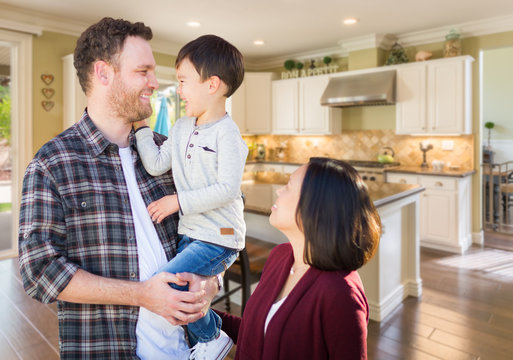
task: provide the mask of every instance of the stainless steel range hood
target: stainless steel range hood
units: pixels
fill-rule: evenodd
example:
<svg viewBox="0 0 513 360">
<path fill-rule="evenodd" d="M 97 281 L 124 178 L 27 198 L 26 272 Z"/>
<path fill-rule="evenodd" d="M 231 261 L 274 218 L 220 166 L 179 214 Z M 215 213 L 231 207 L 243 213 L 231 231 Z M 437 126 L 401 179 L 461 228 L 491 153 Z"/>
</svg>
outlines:
<svg viewBox="0 0 513 360">
<path fill-rule="evenodd" d="M 383 71 L 354 75 L 344 76 L 331 78 L 321 98 L 321 105 L 336 107 L 365 106 L 370 105 L 390 105 L 395 103 L 396 71 L 394 70 Z"/>
</svg>

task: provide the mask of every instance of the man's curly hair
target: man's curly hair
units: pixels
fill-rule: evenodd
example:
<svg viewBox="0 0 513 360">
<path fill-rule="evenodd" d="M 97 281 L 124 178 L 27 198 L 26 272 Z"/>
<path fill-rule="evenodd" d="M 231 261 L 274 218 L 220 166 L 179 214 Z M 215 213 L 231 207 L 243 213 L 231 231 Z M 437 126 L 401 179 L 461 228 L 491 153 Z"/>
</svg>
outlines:
<svg viewBox="0 0 513 360">
<path fill-rule="evenodd" d="M 125 39 L 129 36 L 138 36 L 148 41 L 152 39 L 152 29 L 141 22 L 132 23 L 122 19 L 114 19 L 109 17 L 105 17 L 97 23 L 91 26 L 82 33 L 78 40 L 74 53 L 74 63 L 82 90 L 87 95 L 90 88 L 90 76 L 94 62 L 100 60 L 105 61 L 116 67 L 119 54 L 122 52 Z"/>
</svg>

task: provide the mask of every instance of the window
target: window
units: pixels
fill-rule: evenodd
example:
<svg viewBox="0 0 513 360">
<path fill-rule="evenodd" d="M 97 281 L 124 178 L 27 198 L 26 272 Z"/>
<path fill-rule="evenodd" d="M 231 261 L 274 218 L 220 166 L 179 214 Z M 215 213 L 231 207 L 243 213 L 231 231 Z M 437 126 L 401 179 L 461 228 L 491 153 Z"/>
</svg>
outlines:
<svg viewBox="0 0 513 360">
<path fill-rule="evenodd" d="M 153 94 L 151 100 L 153 110 L 153 114 L 150 118 L 149 125 L 153 130 L 167 136 L 169 130 L 179 118 L 185 116 L 185 103 L 180 98 L 176 90 L 177 90 L 178 83 L 174 82 L 164 84 L 160 81 L 160 89 Z"/>
</svg>

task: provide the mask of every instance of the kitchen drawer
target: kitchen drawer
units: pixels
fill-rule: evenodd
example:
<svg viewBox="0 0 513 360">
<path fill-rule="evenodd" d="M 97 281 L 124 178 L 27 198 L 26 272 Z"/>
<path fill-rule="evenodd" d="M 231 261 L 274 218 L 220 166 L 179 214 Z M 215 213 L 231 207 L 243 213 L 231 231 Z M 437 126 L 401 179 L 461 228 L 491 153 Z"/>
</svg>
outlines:
<svg viewBox="0 0 513 360">
<path fill-rule="evenodd" d="M 386 182 L 394 183 L 411 184 L 418 184 L 418 179 L 417 175 L 401 173 L 386 173 Z"/>
<path fill-rule="evenodd" d="M 300 165 L 285 164 L 283 165 L 282 166 L 283 168 L 282 172 L 286 174 L 290 174 L 292 173 L 300 167 Z"/>
<path fill-rule="evenodd" d="M 256 163 L 258 164 L 246 164 L 244 170 L 246 172 L 250 172 L 265 171 L 265 165 L 260 163 Z"/>
<path fill-rule="evenodd" d="M 435 190 L 440 190 L 453 191 L 457 189 L 457 180 L 445 177 L 425 176 L 419 176 L 419 180 L 420 184 L 426 187 L 426 189 Z"/>
</svg>

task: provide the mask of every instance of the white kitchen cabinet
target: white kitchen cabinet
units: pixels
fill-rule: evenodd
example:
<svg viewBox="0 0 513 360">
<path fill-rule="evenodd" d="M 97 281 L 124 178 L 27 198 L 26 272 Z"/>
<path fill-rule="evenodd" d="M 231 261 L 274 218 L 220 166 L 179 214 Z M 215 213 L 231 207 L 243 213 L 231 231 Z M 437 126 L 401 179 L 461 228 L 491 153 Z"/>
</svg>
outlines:
<svg viewBox="0 0 513 360">
<path fill-rule="evenodd" d="M 342 123 L 342 113 L 340 108 L 327 107 L 320 104 L 320 99 L 329 81 L 329 76 L 314 76 L 302 78 L 272 81 L 272 94 L 273 98 L 272 105 L 273 110 L 272 123 L 272 130 L 273 134 L 300 134 L 321 135 L 336 134 L 340 132 Z"/>
<path fill-rule="evenodd" d="M 76 74 L 76 70 L 73 64 L 73 54 L 70 54 L 62 58 L 63 68 L 63 129 L 66 129 L 75 123 L 79 121 L 87 104 L 87 99 L 80 86 L 78 78 Z"/>
<path fill-rule="evenodd" d="M 450 252 L 462 253 L 471 245 L 471 194 L 470 187 L 471 177 L 454 177 L 421 175 L 397 173 L 386 173 L 387 182 L 391 182 L 423 185 L 427 189 L 420 195 L 420 240 L 422 246 Z"/>
<path fill-rule="evenodd" d="M 471 93 L 472 89 L 471 66 L 473 58 L 469 56 L 449 58 L 397 66 L 396 109 L 396 133 L 401 134 L 468 134 L 472 133 L 471 124 L 472 119 L 471 104 Z"/>
<path fill-rule="evenodd" d="M 265 72 L 247 73 L 242 84 L 227 102 L 227 111 L 239 127 L 241 134 L 270 134 L 272 129 L 271 125 L 272 109 L 271 103 L 272 99 L 272 80 L 275 75 L 273 73 Z"/>
</svg>

